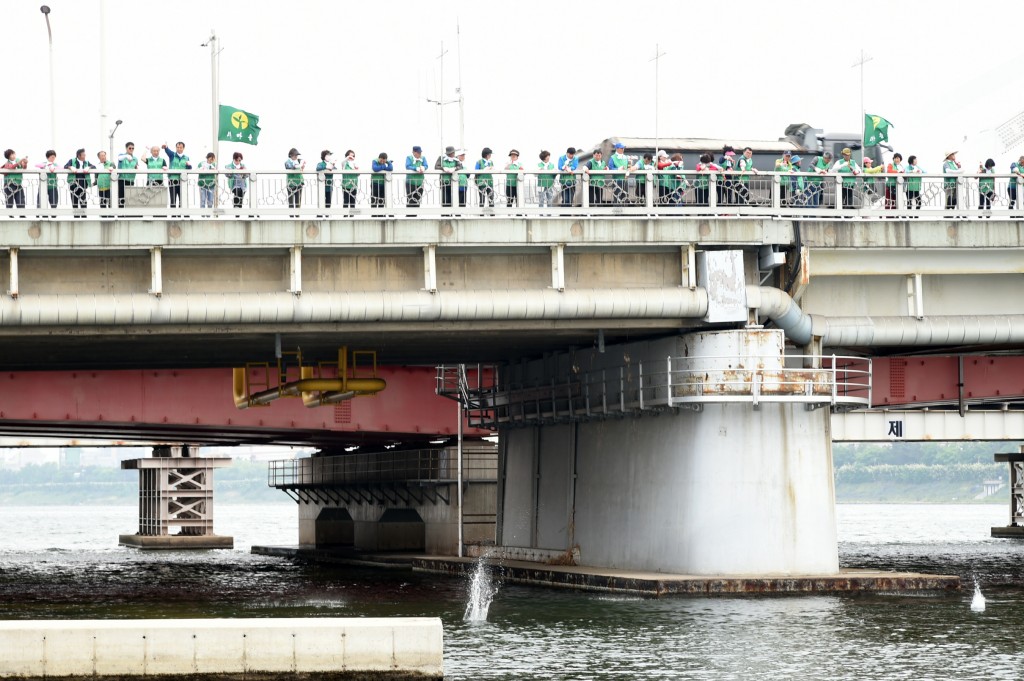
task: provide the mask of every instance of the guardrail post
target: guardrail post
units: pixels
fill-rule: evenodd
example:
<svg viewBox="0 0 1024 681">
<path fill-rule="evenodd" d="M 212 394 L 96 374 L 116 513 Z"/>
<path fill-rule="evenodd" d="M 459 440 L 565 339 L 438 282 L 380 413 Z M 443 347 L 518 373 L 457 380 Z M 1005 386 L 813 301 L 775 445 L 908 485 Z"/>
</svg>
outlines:
<svg viewBox="0 0 1024 681">
<path fill-rule="evenodd" d="M 18 256 L 19 248 L 13 247 L 8 250 L 9 258 L 9 286 L 7 295 L 14 299 L 18 298 L 19 294 Z"/>
<path fill-rule="evenodd" d="M 672 359 L 670 355 L 667 358 L 667 406 L 671 408 L 673 404 L 672 369 Z"/>
<path fill-rule="evenodd" d="M 639 396 L 639 404 L 641 411 L 644 409 L 644 389 L 643 380 L 642 361 L 638 361 L 638 374 Z"/>
<path fill-rule="evenodd" d="M 582 195 L 581 204 L 582 208 L 586 209 L 590 207 L 589 197 L 590 193 L 590 173 L 582 173 Z"/>
<path fill-rule="evenodd" d="M 838 376 L 836 362 L 836 356 L 834 353 L 831 358 L 832 364 L 832 405 L 835 406 L 838 392 L 837 385 Z"/>
<path fill-rule="evenodd" d="M 162 296 L 162 247 L 154 247 L 150 249 L 151 257 L 151 286 L 149 293 L 157 298 Z"/>
<path fill-rule="evenodd" d="M 773 210 L 779 211 L 781 202 L 781 179 L 778 174 L 774 174 L 770 177 L 771 187 L 771 203 Z"/>
</svg>

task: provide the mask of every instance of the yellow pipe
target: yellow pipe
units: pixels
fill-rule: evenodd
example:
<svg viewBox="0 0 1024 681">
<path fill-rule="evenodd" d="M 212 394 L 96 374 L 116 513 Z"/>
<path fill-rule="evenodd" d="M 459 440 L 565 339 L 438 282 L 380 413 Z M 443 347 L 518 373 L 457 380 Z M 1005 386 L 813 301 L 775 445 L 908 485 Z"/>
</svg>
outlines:
<svg viewBox="0 0 1024 681">
<path fill-rule="evenodd" d="M 236 367 L 232 369 L 232 385 L 234 403 L 237 409 L 245 409 L 249 407 L 249 403 L 247 387 L 247 373 L 246 368 L 240 368 Z"/>
</svg>

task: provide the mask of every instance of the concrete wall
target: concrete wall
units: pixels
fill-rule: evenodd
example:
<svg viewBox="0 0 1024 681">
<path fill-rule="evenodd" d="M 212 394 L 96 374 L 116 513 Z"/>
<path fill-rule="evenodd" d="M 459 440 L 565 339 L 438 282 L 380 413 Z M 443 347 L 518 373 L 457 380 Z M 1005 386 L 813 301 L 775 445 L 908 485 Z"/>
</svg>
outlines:
<svg viewBox="0 0 1024 681">
<path fill-rule="evenodd" d="M 443 632 L 440 618 L 277 618 L 263 619 L 57 621 L 0 621 L 0 677 L 120 676 L 141 676 L 187 674 L 238 674 L 254 672 L 314 673 L 344 671 L 404 674 L 419 673 L 431 678 L 443 677 Z"/>
</svg>

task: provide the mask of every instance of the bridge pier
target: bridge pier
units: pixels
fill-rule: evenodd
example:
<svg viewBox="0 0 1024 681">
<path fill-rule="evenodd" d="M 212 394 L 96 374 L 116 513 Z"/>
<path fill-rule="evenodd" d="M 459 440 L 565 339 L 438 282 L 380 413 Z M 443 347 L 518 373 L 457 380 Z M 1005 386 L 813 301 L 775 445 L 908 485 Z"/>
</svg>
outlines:
<svg viewBox="0 0 1024 681">
<path fill-rule="evenodd" d="M 564 391 L 577 397 L 569 404 L 553 401 L 550 409 L 539 408 L 536 419 L 507 417 L 501 435 L 499 544 L 506 558 L 574 562 L 578 565 L 698 575 L 836 575 L 838 568 L 829 408 L 811 408 L 828 402 L 822 382 L 833 370 L 786 366 L 781 331 L 746 330 L 695 333 L 680 338 L 609 349 L 609 356 L 594 351 L 540 362 L 526 370 L 532 378 L 559 373 L 554 363 L 582 378 L 578 386 Z M 662 376 L 649 367 L 681 355 L 689 360 L 689 369 L 670 369 Z M 610 355 L 643 365 L 639 373 L 609 371 Z M 525 401 L 498 414 L 530 413 Z M 596 384 L 616 384 L 598 397 L 593 375 L 603 376 Z M 517 402 L 514 392 L 498 397 L 498 401 Z M 609 402 L 625 407 L 609 411 Z"/>
<path fill-rule="evenodd" d="M 153 448 L 153 457 L 122 461 L 121 468 L 139 470 L 139 529 L 137 534 L 123 534 L 119 536 L 119 545 L 143 549 L 196 549 L 233 548 L 233 537 L 213 534 L 213 470 L 231 464 L 231 458 L 191 457 L 188 445 L 176 446 L 157 446 Z"/>
</svg>

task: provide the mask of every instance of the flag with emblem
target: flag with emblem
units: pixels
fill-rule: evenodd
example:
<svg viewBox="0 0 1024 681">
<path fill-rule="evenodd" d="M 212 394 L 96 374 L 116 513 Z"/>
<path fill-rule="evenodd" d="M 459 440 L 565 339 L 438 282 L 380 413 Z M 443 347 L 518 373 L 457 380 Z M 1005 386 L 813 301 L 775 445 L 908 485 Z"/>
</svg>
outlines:
<svg viewBox="0 0 1024 681">
<path fill-rule="evenodd" d="M 220 141 L 257 145 L 260 131 L 259 124 L 259 116 L 231 106 L 219 105 L 219 137 Z"/>
<path fill-rule="evenodd" d="M 888 129 L 892 125 L 888 120 L 876 115 L 866 114 L 864 126 L 864 138 L 863 142 L 864 146 L 874 146 L 884 142 L 888 141 Z"/>
</svg>

